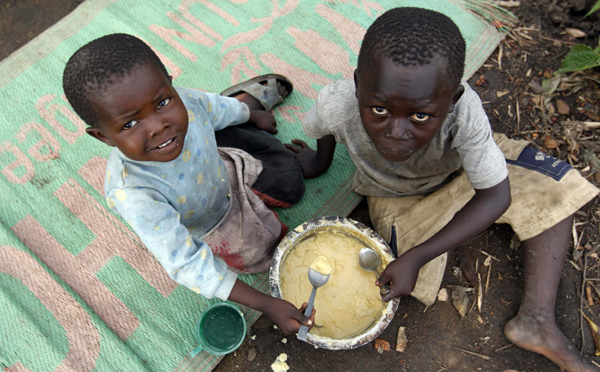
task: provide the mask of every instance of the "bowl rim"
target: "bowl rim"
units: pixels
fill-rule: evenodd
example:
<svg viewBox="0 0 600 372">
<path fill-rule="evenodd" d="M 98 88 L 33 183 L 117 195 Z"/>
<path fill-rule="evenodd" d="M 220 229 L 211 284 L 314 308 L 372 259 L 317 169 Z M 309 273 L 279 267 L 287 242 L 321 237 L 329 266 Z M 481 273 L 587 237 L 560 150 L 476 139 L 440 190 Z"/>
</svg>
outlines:
<svg viewBox="0 0 600 372">
<path fill-rule="evenodd" d="M 280 270 L 283 258 L 287 256 L 287 252 L 295 243 L 303 238 L 309 232 L 334 227 L 342 228 L 363 236 L 370 240 L 377 249 L 378 253 L 383 256 L 383 261 L 392 262 L 394 257 L 388 244 L 377 232 L 363 224 L 346 217 L 338 216 L 324 216 L 309 220 L 289 231 L 279 244 L 274 253 L 269 272 L 269 283 L 271 295 L 277 298 L 283 299 L 279 282 Z M 399 298 L 395 298 L 387 303 L 385 310 L 377 321 L 365 331 L 351 338 L 345 339 L 334 339 L 323 337 L 308 333 L 306 341 L 315 346 L 331 350 L 352 349 L 362 346 L 372 341 L 380 335 L 392 321 L 399 304 Z"/>
</svg>

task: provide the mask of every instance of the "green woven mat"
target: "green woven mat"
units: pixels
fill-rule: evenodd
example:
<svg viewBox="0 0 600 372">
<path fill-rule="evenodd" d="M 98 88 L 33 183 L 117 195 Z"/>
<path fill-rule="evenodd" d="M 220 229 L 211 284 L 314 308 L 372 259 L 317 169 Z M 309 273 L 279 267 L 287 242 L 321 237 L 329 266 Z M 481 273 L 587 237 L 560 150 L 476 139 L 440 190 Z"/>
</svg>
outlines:
<svg viewBox="0 0 600 372">
<path fill-rule="evenodd" d="M 142 2 L 135 0 L 89 0 L 77 8 L 73 13 L 0 63 L 0 90 L 3 104 L 0 113 L 0 192 L 2 205 L 0 220 L 0 366 L 10 371 L 98 370 L 135 371 L 211 370 L 221 358 L 202 353 L 191 359 L 188 354 L 196 345 L 193 332 L 198 314 L 212 302 L 171 281 L 127 225 L 107 209 L 102 193 L 105 161 L 111 149 L 85 134 L 85 127 L 66 102 L 61 87 L 62 68 L 70 55 L 80 46 L 107 33 L 122 32 L 140 36 L 155 49 L 175 78 L 175 85 L 216 92 L 255 75 L 272 72 L 286 74 L 295 84 L 295 92 L 275 110 L 282 141 L 300 137 L 315 145 L 303 135 L 300 122 L 322 87 L 333 80 L 352 77 L 362 35 L 375 18 L 385 10 L 396 6 L 417 5 L 444 12 L 456 21 L 468 42 L 466 77 L 471 76 L 496 47 L 503 35 L 482 20 L 482 15 L 490 20 L 507 15 L 472 1 L 327 0 L 167 0 Z M 291 228 L 312 217 L 324 215 L 347 215 L 360 199 L 349 187 L 354 168 L 343 146 L 338 147 L 332 168 L 323 176 L 307 182 L 307 191 L 301 203 L 279 215 Z M 267 288 L 266 274 L 243 276 L 245 281 L 264 292 Z M 245 314 L 250 324 L 261 314 L 245 308 Z M 466 8 L 476 9 L 479 17 Z"/>
</svg>

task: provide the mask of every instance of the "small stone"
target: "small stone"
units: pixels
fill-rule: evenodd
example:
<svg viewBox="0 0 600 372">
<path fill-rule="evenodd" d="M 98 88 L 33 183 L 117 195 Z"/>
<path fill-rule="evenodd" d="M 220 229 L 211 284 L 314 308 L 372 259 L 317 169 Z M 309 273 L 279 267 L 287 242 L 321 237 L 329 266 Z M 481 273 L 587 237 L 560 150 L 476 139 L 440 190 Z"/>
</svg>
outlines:
<svg viewBox="0 0 600 372">
<path fill-rule="evenodd" d="M 441 288 L 438 293 L 438 294 L 437 298 L 439 302 L 440 301 L 444 302 L 448 300 L 448 293 L 446 288 Z"/>
<path fill-rule="evenodd" d="M 566 28 L 565 31 L 570 35 L 575 38 L 583 38 L 587 36 L 587 34 L 581 30 L 576 28 Z"/>
<path fill-rule="evenodd" d="M 465 291 L 463 287 L 456 287 L 452 293 L 452 298 L 454 307 L 456 308 L 460 315 L 462 317 L 466 316 L 468 310 L 469 298 Z"/>
<path fill-rule="evenodd" d="M 569 106 L 565 101 L 561 100 L 557 100 L 556 103 L 557 111 L 562 115 L 569 115 L 570 111 L 570 107 Z"/>
<path fill-rule="evenodd" d="M 252 362 L 256 357 L 257 353 L 257 352 L 256 348 L 253 347 L 249 349 L 248 354 L 248 361 Z"/>
<path fill-rule="evenodd" d="M 381 339 L 375 339 L 375 349 L 376 349 L 378 353 L 383 353 L 384 351 L 388 351 L 390 350 L 390 346 L 389 342 L 386 341 Z"/>
<path fill-rule="evenodd" d="M 544 140 L 543 146 L 548 149 L 553 149 L 558 147 L 558 142 L 549 136 L 546 136 Z"/>
<path fill-rule="evenodd" d="M 286 339 L 288 338 L 284 338 L 280 341 L 284 344 L 286 344 L 288 340 Z"/>
<path fill-rule="evenodd" d="M 278 326 L 277 325 L 273 325 L 273 327 L 274 329 L 278 329 Z"/>
<path fill-rule="evenodd" d="M 405 333 L 406 327 L 399 327 L 398 333 L 397 335 L 396 346 L 395 350 L 398 352 L 404 352 L 407 345 L 407 337 Z"/>
</svg>

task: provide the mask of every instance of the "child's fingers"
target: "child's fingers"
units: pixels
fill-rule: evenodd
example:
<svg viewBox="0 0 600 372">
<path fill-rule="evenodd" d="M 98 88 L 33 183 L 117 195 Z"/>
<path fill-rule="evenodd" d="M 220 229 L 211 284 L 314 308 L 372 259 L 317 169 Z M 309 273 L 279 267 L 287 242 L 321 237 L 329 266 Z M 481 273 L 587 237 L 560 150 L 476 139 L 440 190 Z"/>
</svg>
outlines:
<svg viewBox="0 0 600 372">
<path fill-rule="evenodd" d="M 303 140 L 295 139 L 291 141 L 293 142 L 291 143 L 297 144 L 295 145 L 301 146 L 302 149 L 305 149 L 309 147 Z"/>
<path fill-rule="evenodd" d="M 311 327 L 313 324 L 313 320 L 310 319 L 312 318 L 306 317 L 303 313 L 299 313 L 295 315 L 294 316 L 293 318 L 302 324 Z"/>
<path fill-rule="evenodd" d="M 385 272 L 378 278 L 380 279 L 376 280 L 375 285 L 379 287 L 391 281 L 391 277 L 389 277 Z"/>
<path fill-rule="evenodd" d="M 396 294 L 394 294 L 393 287 L 392 287 L 389 292 L 388 292 L 385 294 L 381 294 L 381 297 L 384 302 L 388 302 L 393 299 L 399 296 Z"/>
<path fill-rule="evenodd" d="M 299 153 L 300 150 L 301 149 L 296 146 L 291 144 L 285 144 L 284 146 L 289 150 L 294 153 Z"/>
<path fill-rule="evenodd" d="M 314 320 L 315 309 L 313 308 L 310 318 L 304 315 L 304 313 L 308 305 L 308 303 L 304 302 L 300 308 L 298 313 L 302 316 L 298 318 L 298 314 L 295 314 L 294 319 L 298 320 L 300 323 L 305 325 L 310 326 L 313 324 Z"/>
<path fill-rule="evenodd" d="M 278 132 L 278 131 L 273 123 L 271 123 L 271 125 L 266 128 L 266 131 L 269 133 L 273 134 L 277 134 Z"/>
</svg>

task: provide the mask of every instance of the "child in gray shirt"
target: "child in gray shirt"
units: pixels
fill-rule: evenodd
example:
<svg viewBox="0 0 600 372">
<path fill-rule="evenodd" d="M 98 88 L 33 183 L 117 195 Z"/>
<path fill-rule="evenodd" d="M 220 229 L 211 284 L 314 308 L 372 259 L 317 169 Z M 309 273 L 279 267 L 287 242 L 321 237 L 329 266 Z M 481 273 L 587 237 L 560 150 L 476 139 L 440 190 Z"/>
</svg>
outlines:
<svg viewBox="0 0 600 372">
<path fill-rule="evenodd" d="M 315 177 L 325 172 L 331 163 L 336 143 L 344 144 L 356 166 L 353 187 L 355 191 L 368 197 L 370 217 L 376 230 L 385 238 L 389 238 L 392 225 L 396 227 L 399 257 L 387 266 L 375 285 L 391 284 L 391 291 L 381 297 L 386 301 L 411 294 L 426 304 L 433 304 L 445 269 L 447 252 L 481 233 L 495 222 L 510 224 L 521 240 L 524 252 L 525 282 L 523 301 L 517 315 L 504 327 L 507 338 L 517 345 L 545 356 L 567 371 L 599 371 L 596 367 L 586 361 L 556 325 L 554 309 L 558 284 L 569 245 L 574 213 L 594 197 L 599 191 L 566 163 L 526 146 L 527 142 L 509 140 L 506 136 L 493 133 L 478 96 L 461 79 L 464 70 L 465 42 L 458 28 L 448 17 L 433 11 L 416 8 L 396 8 L 385 13 L 369 27 L 362 44 L 353 81 L 338 81 L 325 87 L 303 121 L 306 134 L 317 139 L 317 151 L 311 150 L 303 141 L 295 140 L 286 146 L 298 159 L 306 177 Z"/>
</svg>

